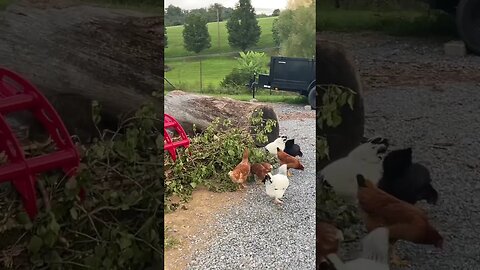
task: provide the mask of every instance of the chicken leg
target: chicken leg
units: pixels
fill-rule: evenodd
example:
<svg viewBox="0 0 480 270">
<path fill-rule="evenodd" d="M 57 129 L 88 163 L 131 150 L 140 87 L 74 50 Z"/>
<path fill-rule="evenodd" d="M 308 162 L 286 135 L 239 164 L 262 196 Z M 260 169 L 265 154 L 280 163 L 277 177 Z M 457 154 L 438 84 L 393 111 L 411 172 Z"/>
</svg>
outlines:
<svg viewBox="0 0 480 270">
<path fill-rule="evenodd" d="M 275 204 L 279 204 L 279 205 L 283 204 L 283 201 L 279 200 L 281 199 L 275 198 L 274 201 Z"/>
<path fill-rule="evenodd" d="M 287 169 L 287 176 L 289 177 L 293 176 L 293 175 L 290 170 Z"/>
</svg>

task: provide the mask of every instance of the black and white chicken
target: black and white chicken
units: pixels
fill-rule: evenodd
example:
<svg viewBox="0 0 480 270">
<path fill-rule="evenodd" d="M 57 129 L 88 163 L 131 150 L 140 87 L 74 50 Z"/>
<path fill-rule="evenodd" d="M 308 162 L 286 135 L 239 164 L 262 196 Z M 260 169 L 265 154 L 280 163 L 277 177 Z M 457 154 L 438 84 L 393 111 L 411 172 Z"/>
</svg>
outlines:
<svg viewBox="0 0 480 270">
<path fill-rule="evenodd" d="M 375 137 L 353 149 L 346 157 L 336 160 L 325 167 L 321 172 L 321 176 L 333 189 L 336 194 L 349 202 L 353 202 L 357 201 L 357 188 L 356 175 L 361 174 L 372 181 L 376 185 L 382 176 L 382 163 L 389 145 L 388 140 L 381 137 Z"/>
<path fill-rule="evenodd" d="M 284 151 L 286 144 L 287 138 L 288 137 L 283 135 L 279 137 L 265 146 L 265 149 L 271 154 L 276 156 L 277 154 L 277 148 L 279 148 L 283 151 Z"/>
</svg>

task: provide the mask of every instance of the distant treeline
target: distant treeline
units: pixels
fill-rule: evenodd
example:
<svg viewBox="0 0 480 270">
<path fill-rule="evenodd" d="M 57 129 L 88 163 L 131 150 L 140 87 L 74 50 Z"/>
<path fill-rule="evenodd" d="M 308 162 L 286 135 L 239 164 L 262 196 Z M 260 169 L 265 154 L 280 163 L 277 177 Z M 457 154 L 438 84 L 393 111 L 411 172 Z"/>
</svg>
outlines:
<svg viewBox="0 0 480 270">
<path fill-rule="evenodd" d="M 165 16 L 164 18 L 166 27 L 167 26 L 183 25 L 186 17 L 190 14 L 199 14 L 206 18 L 208 22 L 217 22 L 217 14 L 220 21 L 228 20 L 232 13 L 234 9 L 233 8 L 225 7 L 221 4 L 217 3 L 211 5 L 207 8 L 202 8 L 189 10 L 185 10 L 173 5 L 169 5 L 165 10 Z M 271 16 L 278 16 L 280 10 L 276 9 Z M 256 18 L 265 17 L 269 16 L 265 14 L 257 14 Z"/>
<path fill-rule="evenodd" d="M 427 7 L 428 0 L 317 0 L 317 7 L 321 9 L 322 8 L 329 8 L 352 9 L 372 9 L 389 10 L 396 9 L 394 10 L 403 9 L 423 9 Z"/>
</svg>

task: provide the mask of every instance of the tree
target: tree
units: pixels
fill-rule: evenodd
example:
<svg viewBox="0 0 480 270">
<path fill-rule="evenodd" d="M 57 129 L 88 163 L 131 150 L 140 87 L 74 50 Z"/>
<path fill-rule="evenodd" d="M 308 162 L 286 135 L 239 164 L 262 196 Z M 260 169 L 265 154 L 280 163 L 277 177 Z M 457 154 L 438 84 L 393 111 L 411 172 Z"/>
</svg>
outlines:
<svg viewBox="0 0 480 270">
<path fill-rule="evenodd" d="M 207 26 L 207 19 L 201 15 L 197 14 L 189 14 L 185 21 L 183 32 L 184 46 L 187 51 L 191 51 L 197 54 L 206 49 L 211 48 L 211 38 Z M 200 90 L 202 90 L 202 64 L 200 58 Z"/>
<path fill-rule="evenodd" d="M 276 17 L 273 21 L 272 26 L 272 38 L 273 36 L 274 43 L 276 47 L 280 46 L 281 41 L 280 40 L 279 32 L 278 27 L 278 23 L 279 19 L 277 18 Z"/>
<path fill-rule="evenodd" d="M 257 44 L 260 38 L 261 30 L 257 20 L 255 16 L 255 11 L 250 2 L 250 0 L 239 0 L 239 3 L 237 3 L 235 9 L 226 24 L 228 33 L 228 39 L 230 46 L 241 49 L 242 51 L 246 51 L 246 49 Z"/>
<path fill-rule="evenodd" d="M 217 3 L 213 3 L 215 4 L 210 5 L 207 11 L 208 11 L 209 21 L 214 22 L 212 21 L 217 21 L 217 11 L 218 13 L 218 17 L 219 21 L 223 21 L 224 19 L 223 12 L 225 8 L 222 4 Z"/>
<path fill-rule="evenodd" d="M 184 23 L 185 17 L 186 12 L 184 11 L 179 7 L 173 6 L 174 5 L 169 5 L 165 10 L 164 21 L 165 19 L 165 25 L 167 26 L 180 25 Z"/>
<path fill-rule="evenodd" d="M 311 7 L 298 6 L 295 10 L 288 10 L 282 11 L 275 26 L 275 29 L 278 33 L 278 38 L 281 44 L 281 54 L 285 56 L 296 57 L 305 57 L 309 58 L 315 55 L 316 34 L 315 15 L 315 9 Z"/>
<path fill-rule="evenodd" d="M 272 14 L 272 16 L 279 16 L 280 14 L 280 10 L 279 9 L 275 9 Z"/>
</svg>

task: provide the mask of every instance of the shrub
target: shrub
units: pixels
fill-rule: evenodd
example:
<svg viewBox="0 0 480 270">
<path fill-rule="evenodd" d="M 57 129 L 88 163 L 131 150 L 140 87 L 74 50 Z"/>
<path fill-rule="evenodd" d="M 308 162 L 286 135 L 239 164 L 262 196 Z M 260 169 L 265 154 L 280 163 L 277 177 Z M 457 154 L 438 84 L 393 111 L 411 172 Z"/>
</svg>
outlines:
<svg viewBox="0 0 480 270">
<path fill-rule="evenodd" d="M 246 70 L 237 68 L 235 68 L 221 81 L 220 85 L 223 87 L 227 88 L 234 87 L 232 88 L 247 87 L 244 85 L 248 84 L 253 77 L 253 74 Z"/>
<path fill-rule="evenodd" d="M 177 196 L 184 201 L 188 200 L 194 188 L 200 185 L 205 186 L 211 190 L 217 192 L 228 191 L 233 191 L 237 189 L 237 185 L 232 182 L 228 176 L 228 172 L 234 168 L 240 161 L 245 148 L 248 147 L 250 152 L 249 161 L 253 163 L 266 161 L 274 164 L 275 160 L 275 156 L 269 155 L 264 149 L 255 147 L 255 142 L 250 133 L 243 128 L 235 128 L 229 120 L 223 121 L 216 119 L 204 132 L 192 138 L 189 148 L 185 149 L 179 149 L 179 156 L 175 162 L 165 153 L 165 209 L 174 210 L 178 205 L 171 202 L 172 196 Z M 261 114 L 257 114 L 250 119 L 252 125 L 256 127 L 256 138 L 260 141 L 265 142 L 267 133 L 271 132 L 273 126 L 277 124 L 275 121 L 262 122 L 261 118 Z"/>
</svg>

